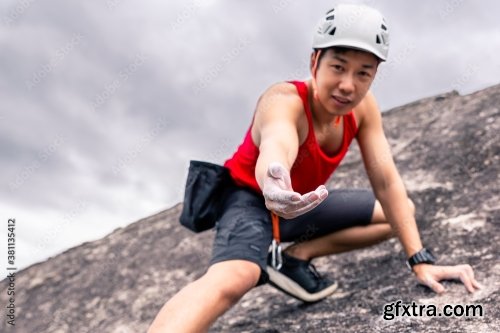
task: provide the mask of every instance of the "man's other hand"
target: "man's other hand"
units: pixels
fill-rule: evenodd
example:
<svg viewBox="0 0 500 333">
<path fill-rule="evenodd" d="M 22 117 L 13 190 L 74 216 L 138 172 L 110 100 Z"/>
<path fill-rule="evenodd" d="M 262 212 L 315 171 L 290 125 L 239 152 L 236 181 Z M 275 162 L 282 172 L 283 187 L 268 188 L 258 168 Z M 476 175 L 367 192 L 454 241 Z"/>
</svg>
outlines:
<svg viewBox="0 0 500 333">
<path fill-rule="evenodd" d="M 439 294 L 444 292 L 445 290 L 444 286 L 438 281 L 452 279 L 461 281 L 469 292 L 473 292 L 481 288 L 481 285 L 476 281 L 472 267 L 468 265 L 443 266 L 424 264 L 418 264 L 413 267 L 413 271 L 415 272 L 417 280 L 421 283 L 427 286 L 437 293 Z"/>
</svg>

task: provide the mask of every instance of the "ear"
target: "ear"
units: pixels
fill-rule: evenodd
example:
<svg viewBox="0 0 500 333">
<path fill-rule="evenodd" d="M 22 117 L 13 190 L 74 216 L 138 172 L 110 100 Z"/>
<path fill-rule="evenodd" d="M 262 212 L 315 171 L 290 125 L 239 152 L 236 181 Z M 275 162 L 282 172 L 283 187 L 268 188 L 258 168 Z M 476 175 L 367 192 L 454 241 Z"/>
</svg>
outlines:
<svg viewBox="0 0 500 333">
<path fill-rule="evenodd" d="M 312 54 L 311 52 L 310 63 L 310 70 L 312 74 L 312 70 L 313 68 L 316 55 L 316 52 L 318 51 L 313 50 Z"/>
</svg>

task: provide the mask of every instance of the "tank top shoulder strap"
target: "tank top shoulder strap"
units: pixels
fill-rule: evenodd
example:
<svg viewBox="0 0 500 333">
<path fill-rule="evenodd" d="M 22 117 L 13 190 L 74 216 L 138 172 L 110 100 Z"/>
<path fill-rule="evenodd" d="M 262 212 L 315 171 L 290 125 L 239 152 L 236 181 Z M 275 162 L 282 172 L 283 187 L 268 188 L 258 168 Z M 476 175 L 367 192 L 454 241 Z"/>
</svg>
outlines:
<svg viewBox="0 0 500 333">
<path fill-rule="evenodd" d="M 356 119 L 354 115 L 354 111 L 353 110 L 344 116 L 343 117 L 346 124 L 353 137 L 356 136 L 358 130 L 357 123 Z"/>
<path fill-rule="evenodd" d="M 312 114 L 309 106 L 308 95 L 308 88 L 305 82 L 303 81 L 287 81 L 290 83 L 294 84 L 303 103 L 304 109 L 307 117 L 309 130 L 309 137 L 313 132 L 313 127 Z"/>
</svg>

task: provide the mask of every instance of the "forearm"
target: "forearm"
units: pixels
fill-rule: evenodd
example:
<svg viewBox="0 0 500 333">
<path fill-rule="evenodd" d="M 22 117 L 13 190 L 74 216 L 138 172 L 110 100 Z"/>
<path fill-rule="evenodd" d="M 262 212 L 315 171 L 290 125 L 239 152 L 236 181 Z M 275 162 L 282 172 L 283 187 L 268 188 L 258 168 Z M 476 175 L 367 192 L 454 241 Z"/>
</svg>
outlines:
<svg viewBox="0 0 500 333">
<path fill-rule="evenodd" d="M 278 141 L 274 140 L 267 140 L 263 141 L 259 147 L 259 156 L 257 160 L 255 172 L 255 176 L 258 184 L 261 189 L 263 188 L 263 182 L 268 170 L 269 164 L 274 161 L 283 165 L 287 171 L 290 171 L 292 165 L 295 158 L 290 150 L 287 145 L 283 144 Z"/>
<path fill-rule="evenodd" d="M 392 182 L 386 187 L 376 192 L 376 195 L 381 204 L 387 219 L 396 233 L 400 241 L 408 258 L 422 248 L 422 245 L 415 219 L 410 207 L 406 191 L 403 183 L 400 177 L 396 177 L 399 178 Z"/>
</svg>

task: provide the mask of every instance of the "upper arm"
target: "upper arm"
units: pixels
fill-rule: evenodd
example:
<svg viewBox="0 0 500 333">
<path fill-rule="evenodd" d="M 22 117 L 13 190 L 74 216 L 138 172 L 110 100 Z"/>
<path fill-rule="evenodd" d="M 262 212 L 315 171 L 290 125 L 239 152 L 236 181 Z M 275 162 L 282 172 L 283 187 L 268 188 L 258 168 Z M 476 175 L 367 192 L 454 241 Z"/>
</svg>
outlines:
<svg viewBox="0 0 500 333">
<path fill-rule="evenodd" d="M 259 156 L 257 160 L 255 171 L 255 176 L 258 184 L 262 189 L 264 177 L 266 176 L 268 167 L 271 162 L 277 162 L 281 164 L 288 170 L 290 170 L 297 156 L 299 144 L 298 123 L 301 112 L 302 102 L 295 89 L 292 85 L 286 83 L 282 83 L 274 86 L 267 90 L 259 100 L 256 111 L 254 121 L 252 128 L 252 138 L 255 144 L 259 149 Z"/>
<path fill-rule="evenodd" d="M 252 129 L 252 137 L 260 152 L 259 158 L 273 158 L 277 161 L 282 163 L 289 169 L 293 164 L 297 156 L 299 144 L 298 125 L 298 119 L 302 103 L 300 98 L 297 94 L 295 88 L 286 83 L 280 83 L 269 88 L 261 97 L 258 102 Z"/>
<path fill-rule="evenodd" d="M 360 104 L 361 112 L 361 120 L 357 137 L 366 170 L 374 191 L 386 188 L 394 181 L 395 177 L 399 177 L 392 155 L 389 144 L 384 133 L 382 123 L 382 118 L 375 99 L 373 95 L 369 92 Z"/>
</svg>

